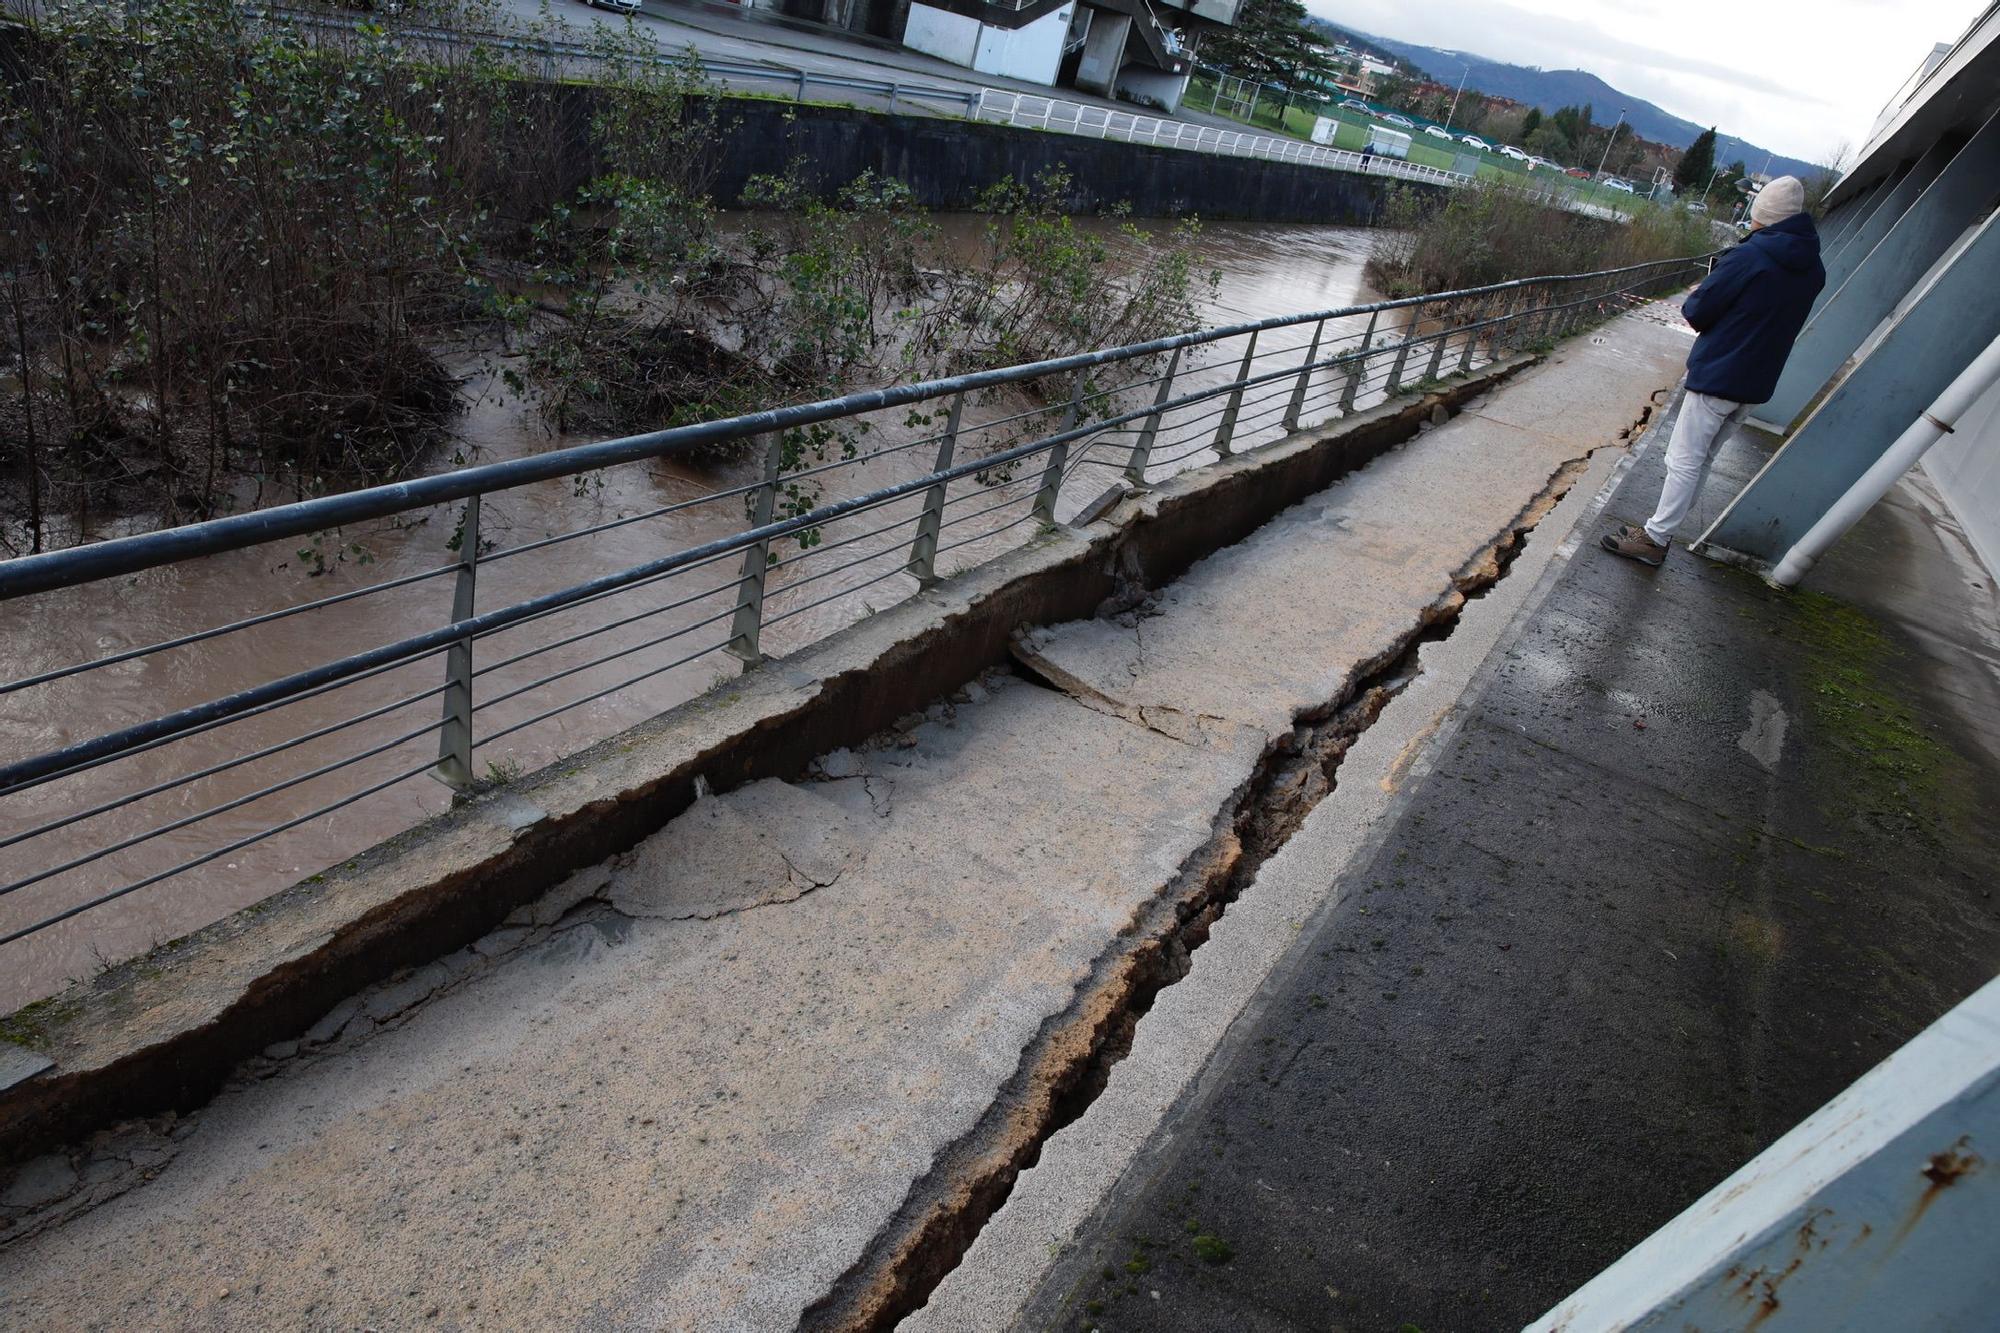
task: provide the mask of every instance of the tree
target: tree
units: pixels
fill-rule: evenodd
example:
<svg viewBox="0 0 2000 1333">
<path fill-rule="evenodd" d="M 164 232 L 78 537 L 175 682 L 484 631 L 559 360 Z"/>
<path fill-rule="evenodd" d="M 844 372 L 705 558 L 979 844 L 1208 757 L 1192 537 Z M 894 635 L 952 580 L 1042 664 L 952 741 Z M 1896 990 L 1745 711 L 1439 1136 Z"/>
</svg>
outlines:
<svg viewBox="0 0 2000 1333">
<path fill-rule="evenodd" d="M 1483 136 L 1501 143 L 1513 143 L 1523 137 L 1524 115 L 1518 110 L 1510 108 L 1489 112 L 1485 120 Z"/>
<path fill-rule="evenodd" d="M 1573 154 L 1573 145 L 1571 141 L 1553 120 L 1547 120 L 1528 136 L 1522 146 L 1530 153 L 1560 163 L 1567 163 Z"/>
<path fill-rule="evenodd" d="M 1565 106 L 1558 109 L 1549 119 L 1575 149 L 1586 145 L 1592 126 L 1592 105 L 1586 104 L 1582 106 Z"/>
<path fill-rule="evenodd" d="M 1686 195 L 1706 189 L 1714 172 L 1716 132 L 1712 127 L 1700 133 L 1683 154 L 1673 173 L 1673 183 L 1677 194 Z"/>
<path fill-rule="evenodd" d="M 1288 92 L 1310 76 L 1332 77 L 1337 67 L 1318 33 L 1308 26 L 1308 15 L 1301 0 L 1247 0 L 1234 26 L 1219 31 L 1204 48 L 1204 57 L 1233 74 L 1261 83 L 1276 82 L 1285 85 Z"/>
<path fill-rule="evenodd" d="M 1524 139 L 1534 134 L 1541 127 L 1544 117 L 1539 107 L 1530 107 L 1524 118 L 1520 131 Z"/>
</svg>

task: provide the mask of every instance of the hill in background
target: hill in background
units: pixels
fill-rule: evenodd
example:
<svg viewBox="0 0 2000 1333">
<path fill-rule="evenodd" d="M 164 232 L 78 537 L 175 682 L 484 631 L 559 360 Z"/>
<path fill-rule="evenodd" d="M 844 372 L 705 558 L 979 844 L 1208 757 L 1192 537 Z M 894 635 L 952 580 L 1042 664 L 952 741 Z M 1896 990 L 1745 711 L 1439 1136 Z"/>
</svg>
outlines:
<svg viewBox="0 0 2000 1333">
<path fill-rule="evenodd" d="M 1595 75 L 1583 70 L 1544 70 L 1500 62 L 1467 52 L 1451 51 L 1343 30 L 1321 20 L 1314 24 L 1340 36 L 1357 38 L 1359 46 L 1384 52 L 1441 83 L 1456 85 L 1462 67 L 1468 68 L 1467 85 L 1492 96 L 1503 97 L 1550 112 L 1567 105 L 1591 105 L 1596 122 L 1608 125 L 1624 107 L 1627 125 L 1642 138 L 1685 149 L 1705 127 L 1673 115 L 1647 101 L 1619 91 Z M 1718 131 L 1716 157 L 1723 165 L 1740 159 L 1753 172 L 1761 170 L 1768 152 L 1770 174 L 1816 175 L 1823 166 L 1773 152 Z"/>
</svg>

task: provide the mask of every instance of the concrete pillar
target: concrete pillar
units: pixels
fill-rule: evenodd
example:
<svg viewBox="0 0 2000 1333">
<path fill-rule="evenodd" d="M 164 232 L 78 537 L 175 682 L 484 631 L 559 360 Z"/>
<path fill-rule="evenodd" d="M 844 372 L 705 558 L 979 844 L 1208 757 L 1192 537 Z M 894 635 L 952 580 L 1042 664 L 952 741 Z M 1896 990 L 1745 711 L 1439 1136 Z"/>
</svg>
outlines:
<svg viewBox="0 0 2000 1333">
<path fill-rule="evenodd" d="M 1793 351 L 1771 400 L 1753 413 L 1759 420 L 1781 427 L 1791 423 L 1947 248 L 2000 198 L 2000 113 L 1996 113 L 1943 167 L 1837 286 L 1830 268 L 1828 287 Z"/>
<path fill-rule="evenodd" d="M 1096 10 L 1088 33 L 1075 78 L 1076 88 L 1110 97 L 1123 62 L 1123 54 L 1132 23 L 1132 16 L 1105 10 Z"/>
<path fill-rule="evenodd" d="M 1769 566 L 1801 537 L 2000 331 L 2000 213 L 1996 213 L 1866 356 L 1821 403 L 1693 547 L 1700 553 Z"/>
</svg>

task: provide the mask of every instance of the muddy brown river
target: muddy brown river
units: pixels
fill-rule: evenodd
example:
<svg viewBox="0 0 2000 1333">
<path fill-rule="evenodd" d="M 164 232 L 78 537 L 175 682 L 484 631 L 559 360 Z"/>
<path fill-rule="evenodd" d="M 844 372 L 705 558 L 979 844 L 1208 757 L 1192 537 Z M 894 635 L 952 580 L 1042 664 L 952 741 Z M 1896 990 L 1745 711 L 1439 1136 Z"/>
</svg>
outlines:
<svg viewBox="0 0 2000 1333">
<path fill-rule="evenodd" d="M 157 881 L 0 948 L 0 1013 L 222 917 L 448 808 L 451 790 L 419 771 L 436 757 L 441 659 L 434 657 L 1 799 L 0 884 L 57 871 L 0 899 L 0 936 L 155 876 Z M 490 778 L 533 769 L 694 696 L 742 667 L 715 647 L 727 639 L 739 556 L 479 640 L 475 769 Z M 12 680 L 450 565 L 456 504 L 304 540 L 297 538 L 7 604 L 0 679 Z M 247 630 L 0 696 L 0 755 L 29 756 L 236 691 L 341 655 L 450 623 L 453 579 L 442 575 Z M 648 462 L 490 495 L 483 503 L 477 609 L 488 610 L 741 530 L 743 498 L 697 502 L 755 479 L 758 461 L 747 456 L 701 463 Z M 901 568 L 917 512 L 914 500 L 827 530 L 821 549 L 778 548 L 767 595 L 763 652 L 781 655 L 914 592 L 916 584 Z M 1204 262 L 1222 273 L 1205 320 L 1217 324 L 1368 301 L 1361 270 L 1376 233 L 1351 228 L 1216 224 L 1204 229 Z M 940 574 L 989 558 L 1033 533 L 1021 519 L 1037 479 L 1029 475 L 954 486 L 940 545 Z M 478 383 L 438 464 L 497 462 L 585 441 L 552 435 L 531 408 Z M 884 420 L 865 445 L 882 455 L 828 478 L 827 494 L 852 494 L 928 471 L 930 446 L 893 450 L 924 432 Z M 1074 513 L 1117 478 L 1118 466 L 1084 464 L 1066 482 L 1060 514 Z M 1183 366 L 1182 391 L 1231 376 L 1241 344 Z M 690 506 L 563 544 L 511 555 L 522 544 L 682 503 Z M 369 720 L 211 775 L 208 768 L 371 712 Z M 1154 476 L 1214 458 L 1198 448 L 1159 448 Z M 1260 349 L 1296 356 L 1310 329 L 1265 334 Z M 1021 410 L 1020 402 L 998 401 L 968 410 L 979 421 Z M 971 245 L 981 221 L 945 218 L 950 234 Z M 1267 415 L 1247 434 L 1269 439 L 1277 424 Z"/>
</svg>

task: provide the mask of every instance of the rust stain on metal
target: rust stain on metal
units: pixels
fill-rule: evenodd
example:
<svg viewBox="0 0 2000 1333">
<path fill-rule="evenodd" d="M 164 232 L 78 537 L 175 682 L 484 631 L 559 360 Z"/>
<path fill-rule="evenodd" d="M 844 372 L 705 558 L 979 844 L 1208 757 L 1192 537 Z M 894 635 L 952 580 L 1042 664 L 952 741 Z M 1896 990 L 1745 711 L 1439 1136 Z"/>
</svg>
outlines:
<svg viewBox="0 0 2000 1333">
<path fill-rule="evenodd" d="M 1928 1182 L 1910 1214 L 1891 1243 L 1892 1247 L 1906 1239 L 1936 1199 L 1963 1179 L 1977 1172 L 1984 1164 L 1983 1159 L 1969 1148 L 1969 1136 L 1961 1136 L 1953 1145 L 1929 1157 L 1919 1173 Z"/>
<path fill-rule="evenodd" d="M 1784 1282 L 1801 1267 L 1804 1261 L 1802 1255 L 1794 1258 L 1785 1268 L 1775 1274 L 1767 1275 L 1761 1267 L 1746 1275 L 1736 1288 L 1736 1294 L 1745 1304 L 1753 1307 L 1755 1312 L 1744 1326 L 1745 1333 L 1761 1326 L 1782 1307 L 1777 1292 Z"/>
</svg>

